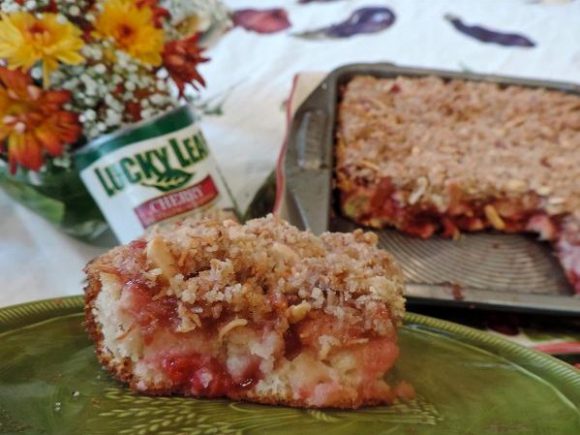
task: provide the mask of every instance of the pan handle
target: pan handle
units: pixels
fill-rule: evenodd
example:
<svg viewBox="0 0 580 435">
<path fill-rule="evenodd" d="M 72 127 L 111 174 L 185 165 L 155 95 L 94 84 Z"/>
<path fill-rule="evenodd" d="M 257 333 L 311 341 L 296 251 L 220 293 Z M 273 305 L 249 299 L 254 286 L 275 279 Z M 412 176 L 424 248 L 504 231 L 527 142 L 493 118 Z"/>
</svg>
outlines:
<svg viewBox="0 0 580 435">
<path fill-rule="evenodd" d="M 318 170 L 328 168 L 328 162 L 326 156 L 326 151 L 322 145 L 328 119 L 327 113 L 319 109 L 311 111 L 307 111 L 301 114 L 301 118 L 297 128 L 296 147 L 297 155 L 296 163 L 298 167 L 304 170 Z"/>
<path fill-rule="evenodd" d="M 316 234 L 320 234 L 328 229 L 331 205 L 332 187 L 332 146 L 333 124 L 332 115 L 327 108 L 329 104 L 320 104 L 328 100 L 328 87 L 323 84 L 311 95 L 297 111 L 294 118 L 285 157 L 285 171 L 286 201 L 288 218 L 293 224 L 311 231 Z"/>
</svg>

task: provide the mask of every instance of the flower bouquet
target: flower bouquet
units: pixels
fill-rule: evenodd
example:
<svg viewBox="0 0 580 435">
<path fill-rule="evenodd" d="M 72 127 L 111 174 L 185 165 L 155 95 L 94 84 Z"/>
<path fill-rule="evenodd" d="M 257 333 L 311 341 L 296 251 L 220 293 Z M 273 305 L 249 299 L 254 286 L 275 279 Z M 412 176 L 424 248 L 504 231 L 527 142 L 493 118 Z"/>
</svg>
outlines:
<svg viewBox="0 0 580 435">
<path fill-rule="evenodd" d="M 199 19 L 189 1 L 161 0 L 2 0 L 0 6 L 0 185 L 9 195 L 56 224 L 71 235 L 90 240 L 98 236 L 107 227 L 105 219 L 81 180 L 74 156 L 98 138 L 161 115 L 186 104 L 188 89 L 203 86 L 204 81 L 197 69 L 200 63 L 207 61 L 200 48 Z"/>
</svg>

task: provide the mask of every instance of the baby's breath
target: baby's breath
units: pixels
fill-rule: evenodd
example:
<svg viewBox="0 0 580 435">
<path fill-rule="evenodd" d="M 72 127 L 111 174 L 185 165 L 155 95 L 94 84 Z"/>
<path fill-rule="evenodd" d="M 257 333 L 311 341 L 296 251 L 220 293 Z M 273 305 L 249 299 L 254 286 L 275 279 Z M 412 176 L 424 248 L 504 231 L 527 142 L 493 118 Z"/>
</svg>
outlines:
<svg viewBox="0 0 580 435">
<path fill-rule="evenodd" d="M 58 10 L 65 15 L 74 18 L 81 17 L 84 11 L 87 11 L 90 7 L 92 2 L 88 0 L 56 0 L 55 2 Z"/>
<path fill-rule="evenodd" d="M 10 13 L 19 11 L 24 10 L 24 6 L 20 4 L 13 0 L 5 0 L 1 2 L 0 3 L 0 11 L 4 12 L 5 13 Z"/>
<path fill-rule="evenodd" d="M 50 0 L 27 0 L 23 2 L 19 2 L 15 0 L 0 0 L 0 11 L 5 13 L 9 13 L 21 11 L 36 11 L 45 8 L 50 5 Z"/>
<path fill-rule="evenodd" d="M 71 91 L 72 95 L 71 107 L 73 111 L 80 114 L 80 120 L 83 124 L 85 137 L 89 140 L 118 129 L 135 120 L 130 118 L 126 107 L 130 103 L 139 105 L 138 115 L 145 120 L 177 106 L 177 102 L 172 96 L 166 81 L 157 77 L 149 66 L 144 65 L 124 52 L 106 44 L 102 45 L 86 45 L 81 52 L 87 59 L 87 63 L 79 66 L 69 66 L 61 69 L 53 74 L 52 83 L 57 87 Z M 109 50 L 113 55 L 114 62 L 106 62 L 103 50 Z"/>
</svg>

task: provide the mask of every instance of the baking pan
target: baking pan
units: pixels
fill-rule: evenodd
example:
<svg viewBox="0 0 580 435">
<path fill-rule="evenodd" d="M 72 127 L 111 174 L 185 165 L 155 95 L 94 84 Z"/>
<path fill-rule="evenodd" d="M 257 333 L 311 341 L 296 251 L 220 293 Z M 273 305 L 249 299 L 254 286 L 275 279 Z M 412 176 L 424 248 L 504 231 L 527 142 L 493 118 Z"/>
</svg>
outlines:
<svg viewBox="0 0 580 435">
<path fill-rule="evenodd" d="M 377 230 L 380 246 L 391 252 L 401 264 L 407 279 L 407 296 L 411 303 L 445 304 L 539 311 L 563 314 L 580 314 L 580 297 L 575 295 L 555 257 L 549 244 L 539 242 L 532 236 L 486 232 L 470 234 L 464 232 L 459 242 L 437 237 L 427 240 L 411 237 L 395 230 Z M 390 78 L 398 76 L 419 77 L 433 75 L 446 79 L 472 80 L 531 87 L 540 87 L 580 95 L 580 86 L 566 83 L 521 79 L 479 74 L 401 67 L 390 64 L 355 64 L 342 67 L 330 73 L 297 110 L 291 123 L 285 147 L 279 163 L 277 207 L 291 223 L 318 234 L 324 231 L 352 231 L 357 225 L 341 217 L 333 186 L 333 167 L 337 104 L 342 86 L 355 76 L 362 75 Z"/>
</svg>

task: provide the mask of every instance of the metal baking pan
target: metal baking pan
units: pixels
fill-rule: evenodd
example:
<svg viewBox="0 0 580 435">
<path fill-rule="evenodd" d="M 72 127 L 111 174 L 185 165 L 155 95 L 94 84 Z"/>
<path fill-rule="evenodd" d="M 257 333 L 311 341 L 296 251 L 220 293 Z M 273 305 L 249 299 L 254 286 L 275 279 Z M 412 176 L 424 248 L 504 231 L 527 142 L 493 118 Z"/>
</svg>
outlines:
<svg viewBox="0 0 580 435">
<path fill-rule="evenodd" d="M 402 266 L 408 282 L 407 297 L 411 303 L 443 304 L 538 311 L 562 314 L 580 314 L 580 297 L 575 295 L 553 253 L 549 244 L 537 242 L 532 235 L 511 235 L 488 232 L 466 234 L 458 241 L 435 237 L 428 240 L 413 238 L 395 230 L 377 231 L 380 246 L 392 253 Z M 278 203 L 283 203 L 284 217 L 297 226 L 318 233 L 328 230 L 337 231 L 351 231 L 358 226 L 340 216 L 333 188 L 333 167 L 337 104 L 342 86 L 356 75 L 370 75 L 378 77 L 391 77 L 402 76 L 417 77 L 433 75 L 446 79 L 459 79 L 492 82 L 504 85 L 515 85 L 546 88 L 580 95 L 580 86 L 564 83 L 541 81 L 468 73 L 401 67 L 390 64 L 356 64 L 342 67 L 330 73 L 300 107 L 293 118 L 280 164 Z"/>
</svg>

